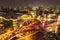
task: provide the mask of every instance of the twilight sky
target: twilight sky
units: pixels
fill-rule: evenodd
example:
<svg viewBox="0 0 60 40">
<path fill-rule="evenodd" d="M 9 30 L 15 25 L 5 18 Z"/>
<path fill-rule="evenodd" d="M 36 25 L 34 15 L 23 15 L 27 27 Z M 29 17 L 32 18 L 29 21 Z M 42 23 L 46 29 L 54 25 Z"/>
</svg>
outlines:
<svg viewBox="0 0 60 40">
<path fill-rule="evenodd" d="M 54 5 L 52 4 L 56 5 L 60 5 L 60 0 L 0 0 L 0 7 L 2 5 L 6 6 L 10 6 L 15 7 L 23 5 L 25 6 L 26 5 L 32 5 L 30 6 L 34 5 L 32 6 L 37 5 Z"/>
</svg>

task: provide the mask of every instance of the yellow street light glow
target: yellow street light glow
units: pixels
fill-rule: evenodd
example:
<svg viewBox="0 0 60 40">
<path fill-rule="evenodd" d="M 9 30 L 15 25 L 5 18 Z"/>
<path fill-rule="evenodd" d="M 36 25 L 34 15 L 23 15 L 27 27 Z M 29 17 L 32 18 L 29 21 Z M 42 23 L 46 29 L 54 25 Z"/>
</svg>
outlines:
<svg viewBox="0 0 60 40">
<path fill-rule="evenodd" d="M 38 15 L 37 20 L 40 20 L 42 18 L 39 16 Z"/>
<path fill-rule="evenodd" d="M 33 12 L 30 14 L 34 15 L 36 13 Z"/>
<path fill-rule="evenodd" d="M 18 26 L 22 27 L 24 25 L 21 24 Z"/>
</svg>

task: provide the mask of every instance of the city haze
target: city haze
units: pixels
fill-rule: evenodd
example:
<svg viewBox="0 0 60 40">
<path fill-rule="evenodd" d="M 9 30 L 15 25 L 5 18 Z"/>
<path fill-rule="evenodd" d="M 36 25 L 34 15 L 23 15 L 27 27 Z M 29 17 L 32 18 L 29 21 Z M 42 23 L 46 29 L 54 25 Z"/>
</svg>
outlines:
<svg viewBox="0 0 60 40">
<path fill-rule="evenodd" d="M 43 5 L 47 6 L 56 5 L 60 5 L 60 0 L 0 0 L 0 6 L 9 6 L 13 7 L 24 6 L 38 6 Z"/>
</svg>

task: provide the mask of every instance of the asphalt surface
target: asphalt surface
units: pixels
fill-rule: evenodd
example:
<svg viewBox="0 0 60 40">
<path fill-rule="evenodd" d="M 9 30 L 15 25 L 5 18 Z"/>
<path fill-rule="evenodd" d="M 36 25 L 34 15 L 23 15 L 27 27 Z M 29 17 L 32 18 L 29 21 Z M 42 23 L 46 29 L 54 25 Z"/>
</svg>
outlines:
<svg viewBox="0 0 60 40">
<path fill-rule="evenodd" d="M 21 40 L 48 40 L 45 34 L 47 33 L 44 32 L 37 32 L 37 33 L 24 39 Z"/>
<path fill-rule="evenodd" d="M 43 32 L 39 32 L 34 35 L 32 35 L 36 37 L 35 38 L 34 40 L 46 40 L 46 36 L 44 32 L 42 33 Z"/>
</svg>

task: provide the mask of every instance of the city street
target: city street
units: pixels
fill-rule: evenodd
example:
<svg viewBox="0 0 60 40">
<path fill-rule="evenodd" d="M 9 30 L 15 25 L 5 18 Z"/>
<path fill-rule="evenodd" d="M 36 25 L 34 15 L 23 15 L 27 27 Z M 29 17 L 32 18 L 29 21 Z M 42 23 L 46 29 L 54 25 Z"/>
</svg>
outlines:
<svg viewBox="0 0 60 40">
<path fill-rule="evenodd" d="M 30 34 L 21 38 L 17 39 L 18 40 L 47 40 L 46 34 L 44 33 L 39 32 L 35 32 L 35 33 Z M 8 40 L 13 40 L 14 38 L 10 39 Z"/>
</svg>

